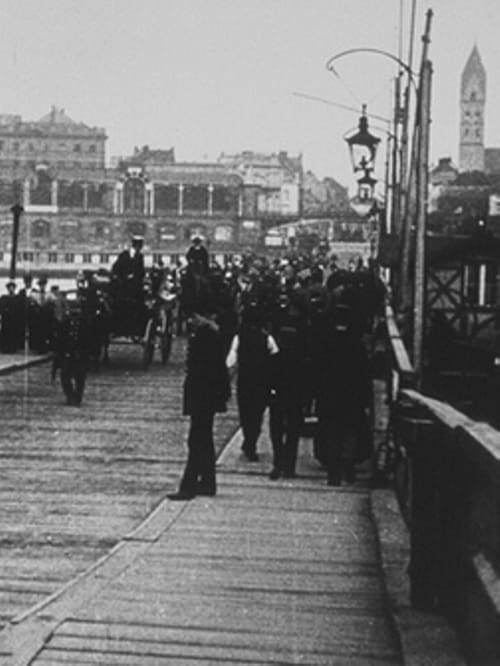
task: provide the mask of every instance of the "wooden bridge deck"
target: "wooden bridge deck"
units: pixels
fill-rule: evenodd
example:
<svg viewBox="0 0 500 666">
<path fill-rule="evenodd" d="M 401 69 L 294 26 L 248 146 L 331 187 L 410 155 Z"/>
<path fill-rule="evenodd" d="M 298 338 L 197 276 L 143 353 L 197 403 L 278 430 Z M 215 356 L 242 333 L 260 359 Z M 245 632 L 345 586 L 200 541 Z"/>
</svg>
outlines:
<svg viewBox="0 0 500 666">
<path fill-rule="evenodd" d="M 362 482 L 337 489 L 325 486 L 324 472 L 311 457 L 309 441 L 302 441 L 298 479 L 270 482 L 265 473 L 270 467 L 269 442 L 263 437 L 261 462 L 253 465 L 240 460 L 238 435 L 221 458 L 218 469 L 219 491 L 216 498 L 199 498 L 187 503 L 162 502 L 148 520 L 79 580 L 13 623 L 6 640 L 13 664 L 56 665 L 65 664 L 137 665 L 262 664 L 345 665 L 402 664 L 399 642 L 390 620 L 382 581 L 375 528 L 372 520 L 369 492 Z"/>
</svg>

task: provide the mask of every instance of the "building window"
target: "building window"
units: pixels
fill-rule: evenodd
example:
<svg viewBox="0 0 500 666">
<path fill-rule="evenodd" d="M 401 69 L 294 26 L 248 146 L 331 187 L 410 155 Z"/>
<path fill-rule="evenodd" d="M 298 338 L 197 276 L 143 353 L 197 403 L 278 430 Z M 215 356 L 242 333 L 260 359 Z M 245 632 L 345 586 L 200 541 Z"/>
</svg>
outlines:
<svg viewBox="0 0 500 666">
<path fill-rule="evenodd" d="M 82 262 L 85 263 L 91 263 L 92 261 L 92 254 L 90 253 L 83 253 L 82 256 Z"/>
<path fill-rule="evenodd" d="M 101 253 L 99 259 L 100 263 L 105 264 L 109 263 L 110 257 L 109 259 L 109 254 L 105 253 Z"/>
<path fill-rule="evenodd" d="M 158 253 L 153 253 L 152 258 L 153 264 L 155 264 L 161 266 L 163 262 L 163 259 L 162 254 Z"/>
<path fill-rule="evenodd" d="M 216 226 L 215 233 L 215 240 L 222 242 L 231 242 L 233 237 L 232 228 L 229 226 L 221 226 Z"/>
<path fill-rule="evenodd" d="M 21 255 L 21 260 L 27 262 L 33 262 L 34 258 L 34 253 L 32 252 L 22 252 Z"/>
<path fill-rule="evenodd" d="M 0 150 L 3 150 L 4 148 L 4 141 L 2 141 L 4 140 L 0 141 Z"/>
<path fill-rule="evenodd" d="M 65 253 L 64 258 L 65 263 L 74 263 L 75 259 L 75 257 L 74 253 Z"/>
<path fill-rule="evenodd" d="M 76 152 L 81 152 L 81 144 L 75 144 L 73 149 L 75 153 Z"/>
<path fill-rule="evenodd" d="M 94 144 L 90 144 L 92 145 L 89 145 L 88 151 L 91 153 L 95 153 L 96 151 L 96 146 Z"/>
<path fill-rule="evenodd" d="M 48 262 L 51 263 L 57 263 L 58 259 L 58 254 L 55 252 L 49 252 L 48 255 Z"/>
</svg>

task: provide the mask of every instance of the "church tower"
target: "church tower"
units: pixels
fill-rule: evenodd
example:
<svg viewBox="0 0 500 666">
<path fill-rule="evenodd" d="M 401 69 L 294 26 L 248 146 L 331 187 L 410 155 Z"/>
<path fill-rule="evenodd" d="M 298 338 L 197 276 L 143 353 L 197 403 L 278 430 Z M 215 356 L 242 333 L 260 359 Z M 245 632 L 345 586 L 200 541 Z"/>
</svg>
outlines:
<svg viewBox="0 0 500 666">
<path fill-rule="evenodd" d="M 477 47 L 475 45 L 464 68 L 461 79 L 460 106 L 460 132 L 459 155 L 459 172 L 474 171 L 484 171 L 484 112 L 486 97 L 486 72 L 481 60 Z"/>
</svg>

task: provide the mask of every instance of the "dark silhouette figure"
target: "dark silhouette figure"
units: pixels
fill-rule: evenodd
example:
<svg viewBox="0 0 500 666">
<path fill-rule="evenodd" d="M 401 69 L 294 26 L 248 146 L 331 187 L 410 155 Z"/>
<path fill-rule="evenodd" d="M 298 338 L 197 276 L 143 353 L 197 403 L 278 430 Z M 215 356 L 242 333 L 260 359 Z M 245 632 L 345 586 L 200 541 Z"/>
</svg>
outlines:
<svg viewBox="0 0 500 666">
<path fill-rule="evenodd" d="M 56 344 L 57 365 L 59 366 L 61 383 L 68 405 L 80 406 L 82 401 L 88 367 L 90 336 L 88 321 L 80 300 L 76 300 L 67 304 L 67 309 L 58 326 Z"/>
<path fill-rule="evenodd" d="M 261 321 L 261 314 L 256 303 L 246 307 L 242 314 L 242 321 L 238 333 L 234 336 L 226 362 L 229 368 L 237 365 L 238 370 L 237 383 L 237 399 L 240 422 L 244 438 L 242 446 L 242 450 L 249 461 L 258 461 L 257 442 L 261 431 L 264 412 L 269 403 L 271 387 L 271 357 L 278 353 L 278 347 L 274 339 L 263 327 Z"/>
<path fill-rule="evenodd" d="M 215 455 L 213 432 L 214 417 L 216 413 L 225 411 L 230 394 L 230 384 L 224 356 L 221 338 L 215 311 L 206 305 L 202 313 L 194 313 L 190 323 L 192 329 L 188 343 L 187 365 L 183 396 L 183 413 L 191 418 L 187 444 L 188 450 L 188 457 L 178 492 L 167 496 L 172 500 L 188 500 L 197 495 L 215 496 L 216 490 Z"/>
<path fill-rule="evenodd" d="M 15 282 L 9 281 L 6 285 L 7 293 L 0 297 L 0 319 L 1 323 L 0 334 L 0 348 L 2 353 L 16 353 L 20 342 L 19 337 L 19 303 L 15 292 L 16 288 Z"/>
<path fill-rule="evenodd" d="M 281 477 L 290 478 L 297 476 L 295 471 L 300 434 L 303 421 L 303 413 L 304 391 L 306 383 L 306 318 L 297 301 L 284 292 L 278 298 L 277 310 L 273 317 L 272 331 L 280 351 L 273 361 L 273 374 L 270 404 L 270 434 L 273 451 L 273 466 L 270 476 L 271 481 Z"/>
<path fill-rule="evenodd" d="M 358 456 L 358 447 L 361 436 L 365 436 L 366 412 L 369 407 L 372 394 L 371 381 L 367 352 L 358 329 L 352 324 L 353 318 L 351 310 L 344 306 L 337 306 L 327 320 L 321 342 L 319 341 L 314 359 L 316 396 L 316 408 L 318 420 L 318 447 L 322 459 L 326 462 L 329 485 L 340 485 L 342 478 L 351 484 L 355 479 L 355 462 Z"/>
<path fill-rule="evenodd" d="M 207 250 L 203 244 L 200 236 L 195 236 L 192 240 L 192 244 L 185 255 L 189 266 L 193 272 L 202 275 L 206 275 L 209 270 L 209 255 Z"/>
</svg>

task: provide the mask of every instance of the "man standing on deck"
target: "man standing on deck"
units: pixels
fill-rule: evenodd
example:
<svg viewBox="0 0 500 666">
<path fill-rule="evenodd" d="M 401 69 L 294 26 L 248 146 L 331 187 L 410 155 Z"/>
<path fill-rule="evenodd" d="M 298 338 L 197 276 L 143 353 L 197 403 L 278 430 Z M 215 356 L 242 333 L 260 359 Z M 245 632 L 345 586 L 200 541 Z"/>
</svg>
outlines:
<svg viewBox="0 0 500 666">
<path fill-rule="evenodd" d="M 178 492 L 167 495 L 170 500 L 190 500 L 196 495 L 216 496 L 215 450 L 213 435 L 214 418 L 216 413 L 226 411 L 230 392 L 229 377 L 225 362 L 222 340 L 217 320 L 216 307 L 207 302 L 200 311 L 193 313 L 189 323 L 191 331 L 188 343 L 187 364 L 183 395 L 183 412 L 190 417 L 190 424 L 187 444 L 188 450 L 188 457 Z"/>
</svg>

